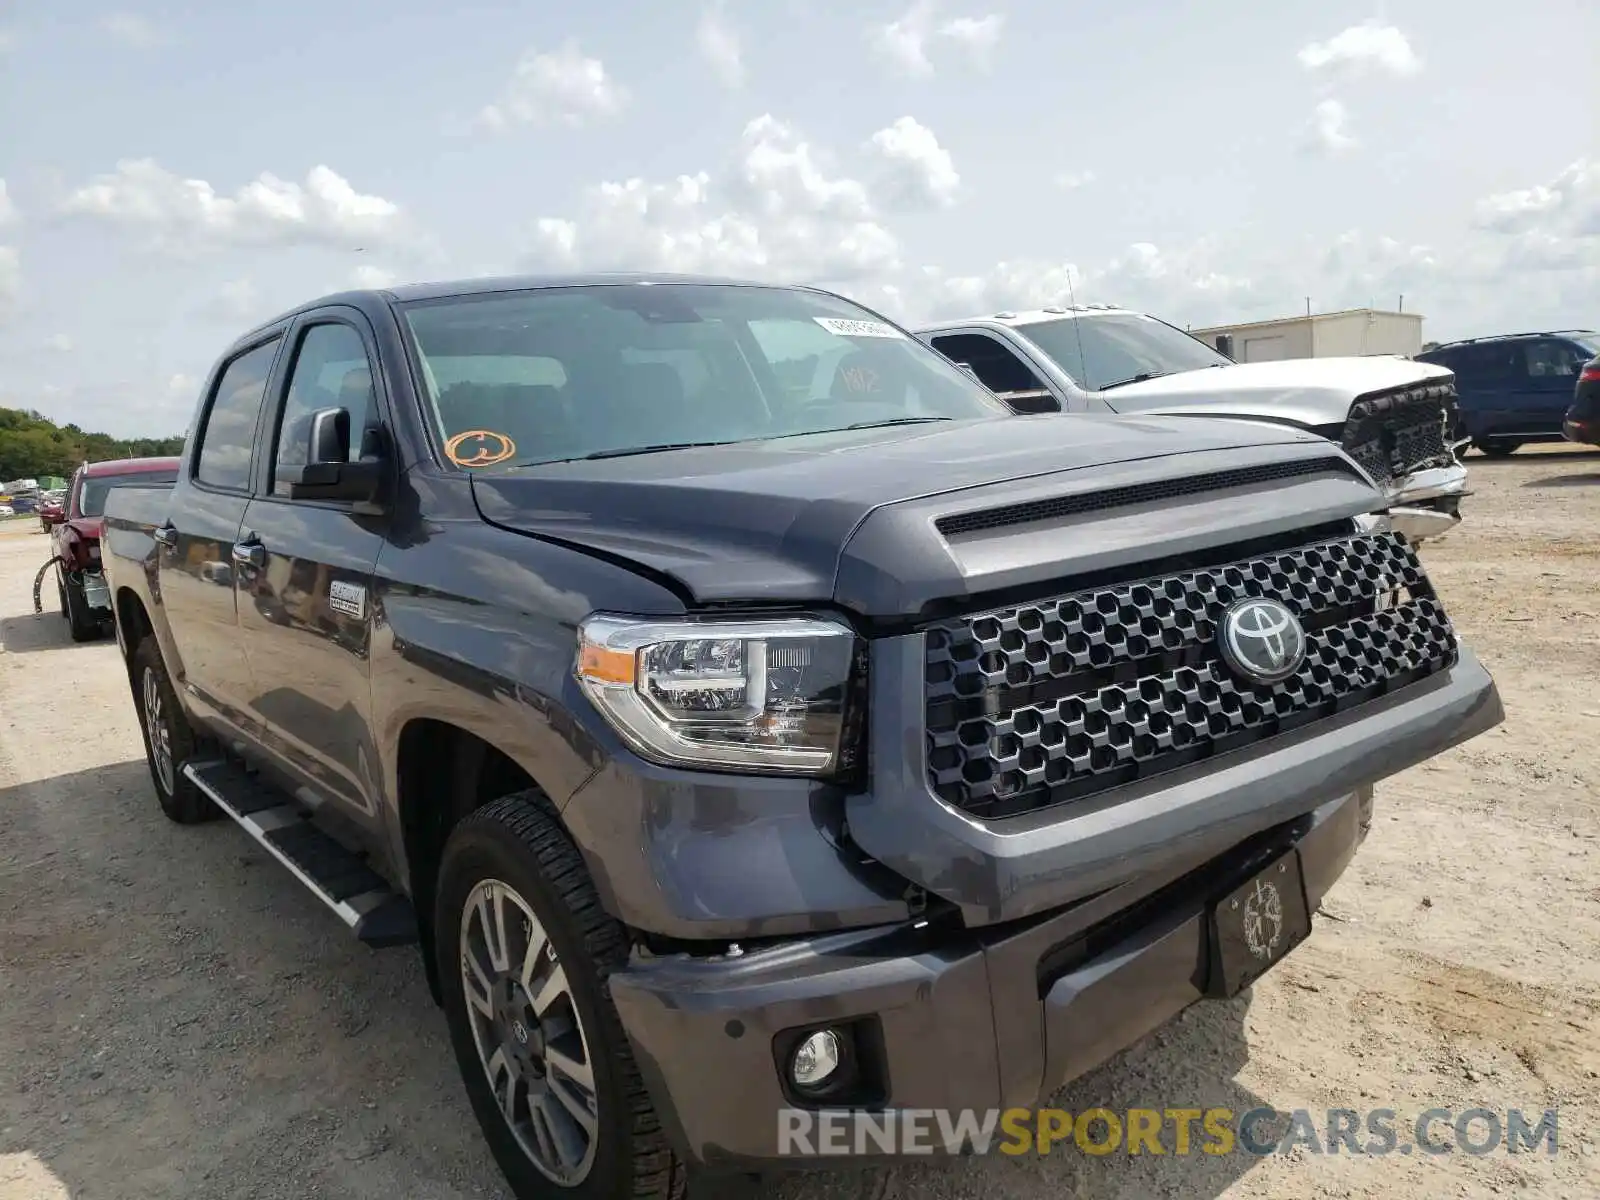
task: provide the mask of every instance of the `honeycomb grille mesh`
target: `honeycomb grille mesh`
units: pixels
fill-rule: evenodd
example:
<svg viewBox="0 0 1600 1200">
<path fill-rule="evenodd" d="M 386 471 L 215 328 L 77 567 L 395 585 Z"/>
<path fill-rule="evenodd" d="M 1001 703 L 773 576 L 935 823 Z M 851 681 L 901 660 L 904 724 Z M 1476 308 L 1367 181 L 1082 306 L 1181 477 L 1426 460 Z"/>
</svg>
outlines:
<svg viewBox="0 0 1600 1200">
<path fill-rule="evenodd" d="M 1359 534 L 1228 563 L 945 620 L 926 631 L 926 760 L 930 787 L 948 803 L 981 819 L 1000 818 L 1079 798 L 1268 738 L 1362 703 L 1443 669 L 1456 659 L 1456 636 L 1412 549 L 1396 534 Z M 1298 672 L 1277 684 L 1257 685 L 1236 675 L 1224 662 L 1217 644 L 1218 624 L 1229 605 L 1250 597 L 1277 599 L 1297 615 L 1306 630 L 1306 658 Z"/>
</svg>

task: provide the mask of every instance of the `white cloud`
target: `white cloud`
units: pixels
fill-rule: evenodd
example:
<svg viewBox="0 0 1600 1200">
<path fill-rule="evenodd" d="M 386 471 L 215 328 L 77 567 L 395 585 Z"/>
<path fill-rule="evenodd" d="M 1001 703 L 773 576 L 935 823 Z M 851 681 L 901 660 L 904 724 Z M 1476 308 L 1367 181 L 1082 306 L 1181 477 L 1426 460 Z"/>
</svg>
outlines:
<svg viewBox="0 0 1600 1200">
<path fill-rule="evenodd" d="M 1348 129 L 1348 114 L 1343 102 L 1329 97 L 1318 103 L 1304 133 L 1304 144 L 1313 151 L 1325 154 L 1337 154 L 1356 148 L 1359 144 Z"/>
<path fill-rule="evenodd" d="M 1579 158 L 1549 183 L 1492 195 L 1481 200 L 1476 207 L 1476 224 L 1482 229 L 1503 233 L 1522 233 L 1553 224 L 1573 237 L 1600 237 L 1600 161 Z"/>
<path fill-rule="evenodd" d="M 1413 75 L 1421 70 L 1422 64 L 1404 33 L 1394 26 L 1374 20 L 1345 29 L 1327 40 L 1308 44 L 1299 51 L 1298 58 L 1303 67 L 1312 71 L 1349 71 L 1355 73 L 1375 71 L 1401 77 Z"/>
<path fill-rule="evenodd" d="M 400 281 L 395 272 L 373 264 L 360 264 L 351 272 L 351 285 L 359 289 L 385 289 L 393 286 Z"/>
<path fill-rule="evenodd" d="M 743 86 L 746 76 L 740 36 L 726 21 L 723 0 L 712 0 L 702 11 L 696 33 L 696 45 L 699 53 L 724 85 L 735 89 Z"/>
<path fill-rule="evenodd" d="M 19 218 L 18 212 L 10 198 L 5 179 L 0 176 L 0 226 L 11 224 Z"/>
<path fill-rule="evenodd" d="M 0 55 L 6 54 L 16 47 L 17 41 L 15 34 L 10 29 L 0 28 Z"/>
<path fill-rule="evenodd" d="M 992 65 L 993 52 L 998 44 L 1004 25 L 1004 17 L 999 14 L 988 14 L 981 18 L 959 17 L 947 22 L 939 28 L 939 33 L 963 47 L 977 65 L 986 68 Z"/>
<path fill-rule="evenodd" d="M 913 4 L 898 19 L 869 27 L 869 40 L 874 49 L 901 73 L 914 77 L 929 77 L 935 73 L 929 46 L 937 38 L 943 38 L 961 48 L 975 65 L 985 68 L 991 64 L 993 53 L 1003 30 L 1004 18 L 996 13 L 981 17 L 960 16 L 941 22 L 937 21 L 938 0 L 914 0 Z"/>
<path fill-rule="evenodd" d="M 1055 186 L 1065 191 L 1073 191 L 1087 186 L 1096 181 L 1097 175 L 1092 169 L 1076 172 L 1058 172 L 1053 179 Z"/>
<path fill-rule="evenodd" d="M 45 339 L 44 348 L 52 352 L 69 353 L 74 349 L 74 343 L 70 336 L 63 333 L 57 333 Z"/>
<path fill-rule="evenodd" d="M 868 143 L 869 150 L 881 161 L 883 168 L 881 186 L 892 203 L 903 208 L 945 207 L 955 202 L 960 187 L 960 178 L 949 152 L 941 146 L 933 132 L 909 116 L 902 116 L 890 126 L 875 132 Z"/>
<path fill-rule="evenodd" d="M 574 126 L 617 115 L 629 102 L 629 91 L 610 77 L 600 59 L 585 56 L 575 39 L 569 39 L 553 52 L 540 53 L 530 49 L 523 54 L 498 100 L 479 111 L 479 124 L 497 130 L 520 124 L 540 125 L 554 122 Z"/>
<path fill-rule="evenodd" d="M 138 49 L 150 49 L 164 44 L 170 40 L 167 34 L 148 19 L 137 14 L 119 11 L 102 17 L 99 23 L 103 32 L 125 45 Z"/>
<path fill-rule="evenodd" d="M 401 213 L 397 205 L 383 198 L 357 192 L 348 181 L 323 164 L 312 168 L 301 185 L 265 172 L 230 196 L 220 195 L 208 181 L 181 178 L 149 159 L 119 161 L 115 170 L 70 193 L 63 205 L 63 212 L 147 232 L 155 246 L 175 251 L 224 246 L 315 245 L 350 248 L 352 242 L 394 240 L 404 231 Z"/>
<path fill-rule="evenodd" d="M 639 178 L 601 184 L 588 192 L 586 211 L 578 218 L 545 217 L 534 224 L 527 261 L 545 268 L 652 269 L 775 279 L 841 282 L 885 274 L 898 267 L 898 243 L 881 222 L 865 186 L 857 180 L 829 174 L 797 131 L 768 114 L 747 123 L 732 163 L 715 179 L 705 171 L 654 184 Z"/>
</svg>

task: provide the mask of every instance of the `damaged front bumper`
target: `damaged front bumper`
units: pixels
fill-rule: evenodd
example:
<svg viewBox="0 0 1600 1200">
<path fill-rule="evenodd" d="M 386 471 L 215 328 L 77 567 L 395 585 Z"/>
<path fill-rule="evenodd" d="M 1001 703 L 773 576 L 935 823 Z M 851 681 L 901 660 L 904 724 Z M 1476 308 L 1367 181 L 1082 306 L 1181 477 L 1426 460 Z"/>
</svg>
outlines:
<svg viewBox="0 0 1600 1200">
<path fill-rule="evenodd" d="M 1446 466 L 1431 466 L 1412 471 L 1391 481 L 1386 490 L 1392 527 L 1414 545 L 1449 531 L 1461 522 L 1460 502 L 1467 494 L 1467 468 L 1458 461 Z"/>
</svg>

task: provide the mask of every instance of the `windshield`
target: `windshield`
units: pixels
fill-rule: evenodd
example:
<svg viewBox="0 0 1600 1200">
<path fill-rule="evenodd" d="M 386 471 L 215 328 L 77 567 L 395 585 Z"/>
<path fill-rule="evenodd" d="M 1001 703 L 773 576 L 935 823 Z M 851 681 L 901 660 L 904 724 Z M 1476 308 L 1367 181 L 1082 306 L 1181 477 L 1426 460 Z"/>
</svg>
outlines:
<svg viewBox="0 0 1600 1200">
<path fill-rule="evenodd" d="M 125 484 L 158 484 L 173 485 L 176 481 L 176 474 L 169 472 L 140 472 L 120 475 L 88 476 L 82 480 L 78 500 L 78 517 L 98 517 L 103 515 L 108 494 L 113 487 Z"/>
<path fill-rule="evenodd" d="M 1030 339 L 1084 390 L 1097 391 L 1145 377 L 1152 377 L 1217 366 L 1232 365 L 1230 360 L 1201 341 L 1157 319 L 1132 313 L 1063 318 L 1018 326 L 1018 332 Z"/>
<path fill-rule="evenodd" d="M 619 284 L 530 290 L 411 303 L 403 310 L 447 457 L 462 468 L 535 463 L 684 446 L 806 435 L 868 425 L 1007 416 L 1005 405 L 942 356 L 846 300 L 796 289 L 716 284 Z"/>
</svg>

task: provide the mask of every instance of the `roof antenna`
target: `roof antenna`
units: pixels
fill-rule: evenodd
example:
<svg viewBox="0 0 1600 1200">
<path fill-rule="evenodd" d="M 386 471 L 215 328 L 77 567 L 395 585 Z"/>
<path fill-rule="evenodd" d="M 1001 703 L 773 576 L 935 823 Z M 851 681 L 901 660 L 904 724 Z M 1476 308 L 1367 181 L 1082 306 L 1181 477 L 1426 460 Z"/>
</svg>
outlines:
<svg viewBox="0 0 1600 1200">
<path fill-rule="evenodd" d="M 1074 264 L 1068 264 L 1066 278 L 1073 315 L 1074 332 L 1078 349 L 1080 370 L 1085 378 L 1076 381 L 1082 388 L 1089 389 L 1088 376 L 1088 369 L 1083 346 L 1081 319 L 1076 301 L 1072 278 L 1075 268 Z"/>
</svg>

